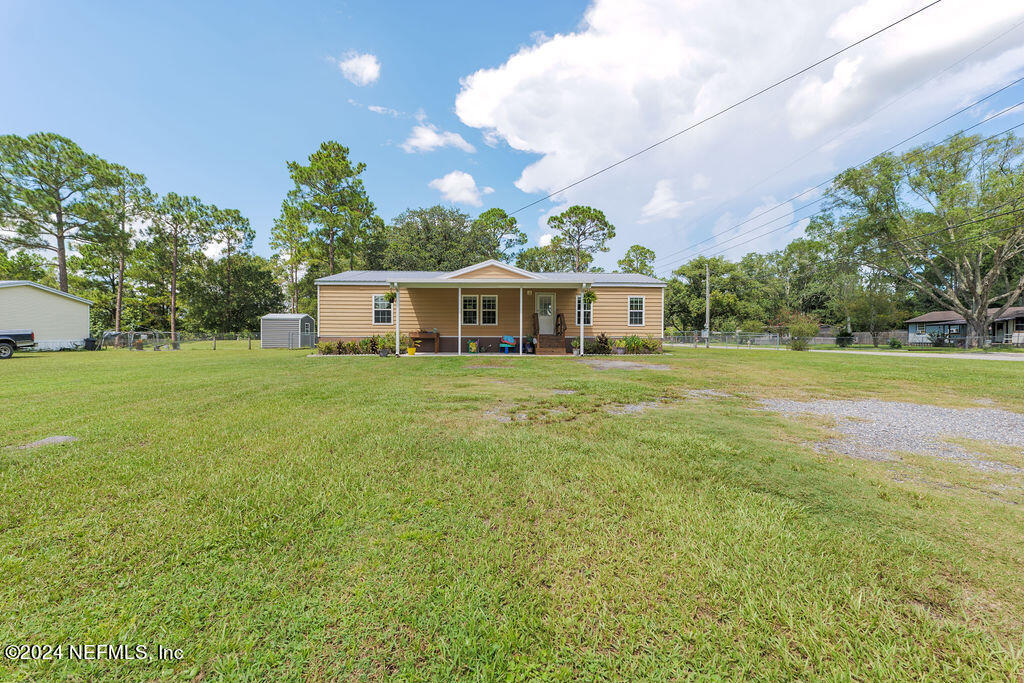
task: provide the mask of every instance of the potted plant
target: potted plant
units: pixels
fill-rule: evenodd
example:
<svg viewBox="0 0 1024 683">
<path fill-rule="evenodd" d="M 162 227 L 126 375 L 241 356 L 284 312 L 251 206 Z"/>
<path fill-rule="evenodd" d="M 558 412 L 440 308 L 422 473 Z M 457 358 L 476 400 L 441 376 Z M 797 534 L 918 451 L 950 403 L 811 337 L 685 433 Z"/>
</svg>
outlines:
<svg viewBox="0 0 1024 683">
<path fill-rule="evenodd" d="M 617 339 L 612 342 L 612 347 L 617 355 L 624 355 L 626 351 L 625 343 L 622 339 Z"/>
<path fill-rule="evenodd" d="M 407 354 L 411 356 L 415 355 L 417 347 L 420 345 L 421 341 L 417 339 L 411 342 L 407 348 Z"/>
<path fill-rule="evenodd" d="M 397 290 L 391 287 L 384 295 L 385 301 L 390 304 L 394 304 L 397 298 Z"/>
<path fill-rule="evenodd" d="M 588 305 L 592 305 L 597 299 L 596 293 L 593 289 L 588 287 L 589 288 L 584 289 L 581 295 L 582 302 Z"/>
<path fill-rule="evenodd" d="M 571 347 L 572 345 L 574 355 L 580 355 L 579 343 L 579 339 L 574 337 L 571 341 Z"/>
</svg>

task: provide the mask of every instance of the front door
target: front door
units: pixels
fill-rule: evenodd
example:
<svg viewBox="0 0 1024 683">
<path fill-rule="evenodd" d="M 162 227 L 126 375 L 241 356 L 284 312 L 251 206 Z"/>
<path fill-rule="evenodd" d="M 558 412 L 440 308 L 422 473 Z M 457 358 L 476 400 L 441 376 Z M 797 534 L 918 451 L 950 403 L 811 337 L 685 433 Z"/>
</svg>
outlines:
<svg viewBox="0 0 1024 683">
<path fill-rule="evenodd" d="M 555 295 L 552 293 L 538 293 L 536 296 L 536 313 L 538 317 L 538 326 L 540 334 L 554 334 L 555 300 Z"/>
</svg>

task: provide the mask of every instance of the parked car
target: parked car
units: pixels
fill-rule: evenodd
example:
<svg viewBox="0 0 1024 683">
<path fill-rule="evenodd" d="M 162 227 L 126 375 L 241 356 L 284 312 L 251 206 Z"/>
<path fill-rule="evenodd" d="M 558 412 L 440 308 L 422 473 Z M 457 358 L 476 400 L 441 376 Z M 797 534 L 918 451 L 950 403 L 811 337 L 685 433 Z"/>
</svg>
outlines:
<svg viewBox="0 0 1024 683">
<path fill-rule="evenodd" d="M 34 332 L 31 330 L 0 330 L 0 360 L 11 358 L 16 349 L 30 348 L 35 346 Z"/>
</svg>

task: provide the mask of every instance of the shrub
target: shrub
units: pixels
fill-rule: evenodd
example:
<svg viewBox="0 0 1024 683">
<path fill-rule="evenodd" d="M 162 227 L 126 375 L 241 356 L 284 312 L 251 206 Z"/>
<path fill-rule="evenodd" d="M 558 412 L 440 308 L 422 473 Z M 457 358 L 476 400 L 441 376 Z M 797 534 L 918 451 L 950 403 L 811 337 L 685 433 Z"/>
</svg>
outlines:
<svg viewBox="0 0 1024 683">
<path fill-rule="evenodd" d="M 584 347 L 584 353 L 588 355 L 599 355 L 608 353 L 608 351 L 602 350 L 602 346 L 597 341 L 589 340 L 585 340 Z"/>
<path fill-rule="evenodd" d="M 746 320 L 740 324 L 738 331 L 741 332 L 751 334 L 756 334 L 763 333 L 765 329 L 764 323 L 756 320 Z"/>
<path fill-rule="evenodd" d="M 657 353 L 659 354 L 663 352 L 662 341 L 661 339 L 653 337 L 644 338 L 642 347 L 644 352 L 653 354 Z"/>
<path fill-rule="evenodd" d="M 376 352 L 376 341 L 374 337 L 365 337 L 356 341 L 356 346 L 355 353 L 365 355 L 371 354 Z"/>
<path fill-rule="evenodd" d="M 596 338 L 596 346 L 597 350 L 593 353 L 606 354 L 611 353 L 611 343 L 607 335 L 602 332 Z"/>
<path fill-rule="evenodd" d="M 642 338 L 636 335 L 630 335 L 623 338 L 622 340 L 627 353 L 632 354 L 640 353 L 643 348 L 644 342 Z"/>
<path fill-rule="evenodd" d="M 888 343 L 889 347 L 895 349 L 899 349 L 903 348 L 903 344 L 899 339 L 895 338 L 890 338 Z"/>
<path fill-rule="evenodd" d="M 787 330 L 790 336 L 790 340 L 789 345 L 791 349 L 800 351 L 807 350 L 809 340 L 818 334 L 819 328 L 817 321 L 811 317 L 803 314 L 796 314 L 791 317 L 787 326 Z"/>
<path fill-rule="evenodd" d="M 317 342 L 317 351 L 319 355 L 332 355 L 335 351 L 336 347 L 335 343 L 323 341 L 325 342 Z"/>
<path fill-rule="evenodd" d="M 848 334 L 844 334 L 836 337 L 836 341 L 837 345 L 841 348 L 846 348 L 852 345 L 855 339 L 853 335 Z"/>
</svg>

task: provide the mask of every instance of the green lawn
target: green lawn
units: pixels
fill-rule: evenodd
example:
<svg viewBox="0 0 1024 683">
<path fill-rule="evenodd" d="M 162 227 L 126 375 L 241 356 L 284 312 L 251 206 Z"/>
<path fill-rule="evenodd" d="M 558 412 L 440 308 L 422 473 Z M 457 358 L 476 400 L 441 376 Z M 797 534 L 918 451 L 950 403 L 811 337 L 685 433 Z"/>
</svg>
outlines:
<svg viewBox="0 0 1024 683">
<path fill-rule="evenodd" d="M 567 358 L 306 358 L 306 351 L 249 351 L 240 344 L 213 351 L 22 354 L 0 364 L 1 445 L 21 444 L 58 433 L 77 436 L 78 442 L 32 450 L 0 450 L 0 644 L 114 643 L 183 648 L 181 662 L 0 662 L 1 678 L 146 679 L 567 679 L 676 678 L 714 674 L 740 678 L 1020 678 L 1024 673 L 1024 521 L 1018 504 L 1021 480 L 985 481 L 954 463 L 875 463 L 819 454 L 803 444 L 823 434 L 824 426 L 751 410 L 757 397 L 871 397 L 971 406 L 978 397 L 1015 410 L 1024 406 L 1024 365 L 788 352 L 680 349 L 646 361 L 668 363 L 671 370 L 597 370 Z M 670 400 L 640 414 L 610 415 L 604 404 Z M 680 401 L 687 390 L 712 388 L 736 397 Z M 899 477 L 902 467 L 928 468 L 928 477 Z"/>
</svg>

